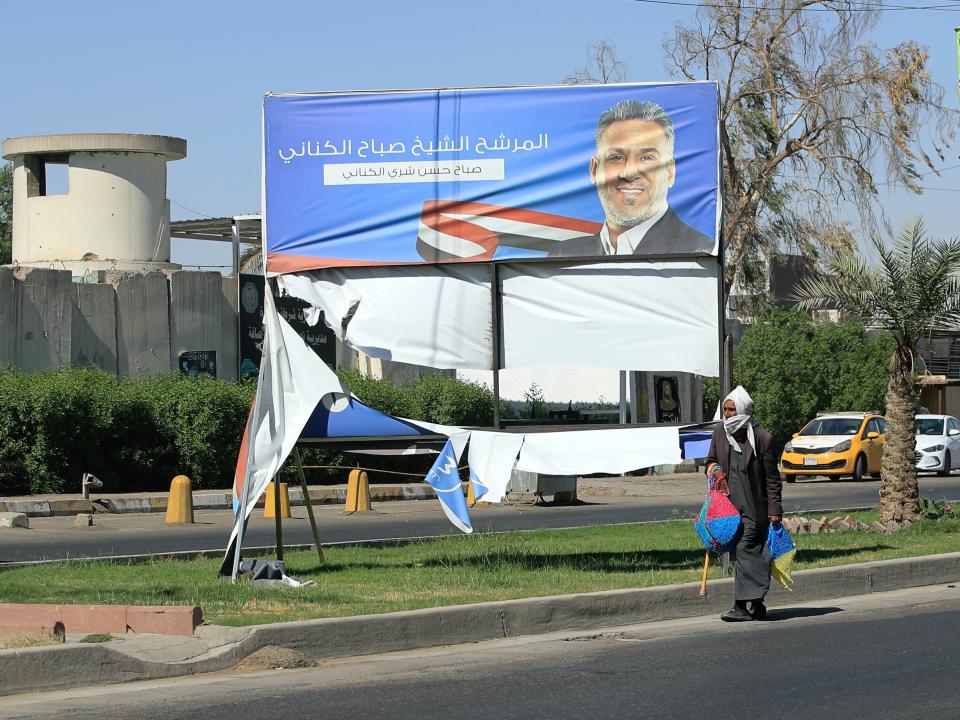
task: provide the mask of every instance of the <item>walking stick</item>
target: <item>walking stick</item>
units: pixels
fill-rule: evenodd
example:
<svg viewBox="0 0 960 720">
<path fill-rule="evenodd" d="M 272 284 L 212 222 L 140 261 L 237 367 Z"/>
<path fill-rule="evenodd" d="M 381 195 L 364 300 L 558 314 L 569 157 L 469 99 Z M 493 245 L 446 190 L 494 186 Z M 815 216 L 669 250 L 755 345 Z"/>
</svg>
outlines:
<svg viewBox="0 0 960 720">
<path fill-rule="evenodd" d="M 706 594 L 706 587 L 707 583 L 708 569 L 710 558 L 710 551 L 706 550 L 705 556 L 703 570 L 702 580 L 699 592 L 699 597 L 704 597 Z"/>
</svg>

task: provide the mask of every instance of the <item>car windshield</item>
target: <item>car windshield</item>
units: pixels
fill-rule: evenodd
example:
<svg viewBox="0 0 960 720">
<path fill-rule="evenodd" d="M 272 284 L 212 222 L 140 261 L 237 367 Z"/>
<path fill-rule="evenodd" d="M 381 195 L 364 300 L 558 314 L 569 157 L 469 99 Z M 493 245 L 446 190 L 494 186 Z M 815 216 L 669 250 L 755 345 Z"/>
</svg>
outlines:
<svg viewBox="0 0 960 720">
<path fill-rule="evenodd" d="M 944 435 L 944 420 L 937 418 L 925 418 L 916 420 L 916 435 L 928 435 L 937 436 Z"/>
<path fill-rule="evenodd" d="M 800 435 L 855 435 L 859 429 L 862 422 L 862 418 L 818 418 L 810 423 L 801 431 Z"/>
</svg>

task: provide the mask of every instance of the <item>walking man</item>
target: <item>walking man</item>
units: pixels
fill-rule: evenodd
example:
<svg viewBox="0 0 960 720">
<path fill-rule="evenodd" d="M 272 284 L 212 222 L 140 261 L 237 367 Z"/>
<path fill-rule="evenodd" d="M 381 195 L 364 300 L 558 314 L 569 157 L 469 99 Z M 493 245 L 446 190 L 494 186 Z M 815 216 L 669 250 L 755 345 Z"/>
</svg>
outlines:
<svg viewBox="0 0 960 720">
<path fill-rule="evenodd" d="M 770 556 L 767 544 L 769 524 L 781 522 L 782 512 L 781 497 L 782 485 L 776 463 L 771 434 L 752 417 L 753 401 L 742 386 L 738 386 L 722 401 L 722 423 L 714 430 L 706 466 L 707 474 L 718 463 L 724 470 L 718 489 L 728 494 L 731 501 L 741 515 L 741 523 L 732 553 L 735 563 L 734 606 L 720 616 L 723 621 L 733 622 L 760 620 L 766 616 L 765 597 L 770 585 Z"/>
</svg>

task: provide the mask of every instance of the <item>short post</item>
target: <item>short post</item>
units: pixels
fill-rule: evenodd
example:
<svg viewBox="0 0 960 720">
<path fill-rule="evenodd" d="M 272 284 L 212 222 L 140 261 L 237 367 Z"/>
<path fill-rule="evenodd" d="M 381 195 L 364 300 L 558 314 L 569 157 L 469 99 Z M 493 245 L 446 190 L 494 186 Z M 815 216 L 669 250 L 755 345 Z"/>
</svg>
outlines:
<svg viewBox="0 0 960 720">
<path fill-rule="evenodd" d="M 474 482 L 473 484 L 472 479 L 468 479 L 467 482 L 468 489 L 467 490 L 466 502 L 468 507 L 471 508 L 475 507 L 477 501 L 475 495 Z"/>
<path fill-rule="evenodd" d="M 192 502 L 192 491 L 191 480 L 186 475 L 177 475 L 172 479 L 168 500 L 165 518 L 167 524 L 190 524 L 194 522 L 194 518 Z"/>
<path fill-rule="evenodd" d="M 357 468 L 349 472 L 345 509 L 347 513 L 370 511 L 372 507 L 367 473 Z"/>
<path fill-rule="evenodd" d="M 279 517 L 286 519 L 291 518 L 289 500 L 288 487 L 287 483 L 279 483 L 273 481 L 267 485 L 264 497 L 264 518 L 273 518 L 277 517 L 276 510 L 278 506 L 280 509 Z"/>
</svg>

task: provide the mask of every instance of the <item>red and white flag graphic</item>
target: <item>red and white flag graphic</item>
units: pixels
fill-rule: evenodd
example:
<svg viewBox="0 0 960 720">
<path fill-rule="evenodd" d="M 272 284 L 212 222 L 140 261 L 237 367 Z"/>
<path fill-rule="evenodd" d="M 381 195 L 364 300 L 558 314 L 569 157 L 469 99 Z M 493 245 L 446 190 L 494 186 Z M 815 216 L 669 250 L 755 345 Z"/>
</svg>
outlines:
<svg viewBox="0 0 960 720">
<path fill-rule="evenodd" d="M 600 232 L 603 224 L 525 209 L 480 203 L 445 200 L 437 201 L 424 201 L 416 246 L 421 257 L 430 262 L 457 260 L 488 261 L 493 259 L 499 246 L 528 250 L 549 251 L 555 244 L 578 237 L 595 235 Z"/>
</svg>

